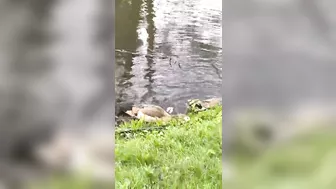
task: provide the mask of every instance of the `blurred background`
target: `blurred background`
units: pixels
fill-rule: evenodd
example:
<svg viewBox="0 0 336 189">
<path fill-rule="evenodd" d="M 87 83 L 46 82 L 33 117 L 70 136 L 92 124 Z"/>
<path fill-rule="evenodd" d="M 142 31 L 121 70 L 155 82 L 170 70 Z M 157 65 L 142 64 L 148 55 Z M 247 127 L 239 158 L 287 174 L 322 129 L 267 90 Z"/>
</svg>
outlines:
<svg viewBox="0 0 336 189">
<path fill-rule="evenodd" d="M 113 180 L 113 162 L 100 157 L 113 161 L 113 123 L 114 105 L 126 103 L 154 103 L 164 106 L 174 106 L 178 112 L 183 112 L 185 101 L 190 98 L 204 98 L 223 95 L 223 122 L 224 162 L 229 162 L 228 167 L 224 164 L 223 178 L 231 188 L 334 188 L 336 178 L 334 173 L 336 145 L 333 129 L 336 109 L 335 63 L 336 37 L 336 3 L 332 0 L 239 0 L 225 1 L 221 12 L 222 2 L 201 0 L 193 1 L 126 1 L 116 0 L 115 5 L 109 0 L 1 0 L 0 5 L 0 158 L 0 187 L 19 188 L 42 178 L 51 170 L 76 172 L 87 165 L 96 167 L 95 178 L 102 180 Z M 301 138 L 290 143 L 280 143 L 304 131 L 313 131 L 314 136 Z M 229 154 L 225 146 L 233 141 L 235 153 Z M 67 179 L 58 180 L 53 184 L 68 184 Z M 240 128 L 251 128 L 252 132 L 241 132 Z M 222 62 L 222 46 L 226 55 Z M 113 20 L 114 8 L 118 16 Z M 113 47 L 115 35 L 115 51 Z"/>
<path fill-rule="evenodd" d="M 335 158 L 334 126 L 336 119 L 336 61 L 336 26 L 335 1 L 329 0 L 316 1 L 312 0 L 234 0 L 223 3 L 223 49 L 224 54 L 223 73 L 223 144 L 224 162 L 228 161 L 235 165 L 237 175 L 229 182 L 233 188 L 334 188 L 336 179 L 335 174 L 331 173 L 331 168 Z M 233 151 L 240 151 L 232 159 L 229 146 L 232 141 L 236 145 Z M 310 133 L 311 137 L 305 138 L 300 134 Z M 224 165 L 223 170 L 230 169 Z M 301 139 L 293 140 L 300 135 Z M 248 132 L 241 132 L 247 128 Z"/>
<path fill-rule="evenodd" d="M 85 167 L 75 158 L 81 153 L 88 157 L 91 152 L 89 148 L 91 139 L 95 141 L 108 138 L 102 151 L 112 153 L 114 143 L 113 130 L 114 98 L 113 51 L 114 37 L 113 2 L 108 0 L 2 0 L 0 4 L 0 105 L 0 185 L 8 184 L 8 188 L 22 188 L 21 181 L 30 181 L 44 174 L 46 165 L 54 169 L 59 168 L 53 164 L 62 164 L 72 171 L 80 167 Z M 49 144 L 36 156 L 40 144 Z M 103 167 L 109 167 L 113 173 L 113 159 Z M 99 162 L 88 158 L 84 161 L 88 163 Z M 110 180 L 113 180 L 113 174 L 109 174 Z M 65 162 L 60 162 L 62 156 Z M 57 162 L 52 162 L 53 157 Z M 67 134 L 57 134 L 61 132 Z M 84 146 L 84 141 L 88 142 Z"/>
<path fill-rule="evenodd" d="M 174 0 L 141 0 L 137 1 L 125 0 L 116 0 L 116 33 L 115 37 L 116 41 L 115 45 L 116 51 L 116 95 L 117 109 L 124 104 L 131 103 L 143 103 L 156 104 L 165 108 L 172 105 L 177 113 L 185 113 L 187 99 L 198 98 L 208 98 L 221 96 L 222 67 L 222 51 L 221 47 L 222 43 L 221 33 L 222 29 L 222 22 L 221 1 L 215 0 L 188 0 L 184 1 Z"/>
</svg>

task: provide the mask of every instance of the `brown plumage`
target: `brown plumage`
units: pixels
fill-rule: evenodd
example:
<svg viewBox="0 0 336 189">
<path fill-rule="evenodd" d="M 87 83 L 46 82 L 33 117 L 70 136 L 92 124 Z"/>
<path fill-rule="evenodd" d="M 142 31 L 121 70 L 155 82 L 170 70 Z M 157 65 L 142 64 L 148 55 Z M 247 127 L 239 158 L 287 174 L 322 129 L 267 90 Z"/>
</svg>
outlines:
<svg viewBox="0 0 336 189">
<path fill-rule="evenodd" d="M 169 121 L 171 118 L 172 116 L 166 111 L 172 112 L 172 108 L 171 107 L 167 108 L 167 111 L 160 107 L 155 105 L 144 105 L 141 107 L 132 106 L 132 110 L 126 111 L 127 114 L 133 117 L 135 117 L 139 119 L 144 119 L 144 120 L 149 122 L 161 120 L 165 121 Z"/>
</svg>

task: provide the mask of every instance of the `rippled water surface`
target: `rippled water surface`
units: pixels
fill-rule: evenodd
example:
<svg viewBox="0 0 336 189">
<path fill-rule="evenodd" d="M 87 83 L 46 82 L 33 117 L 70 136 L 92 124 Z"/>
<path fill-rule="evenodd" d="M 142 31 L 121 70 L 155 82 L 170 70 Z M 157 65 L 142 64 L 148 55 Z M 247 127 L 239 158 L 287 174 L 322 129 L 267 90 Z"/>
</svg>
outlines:
<svg viewBox="0 0 336 189">
<path fill-rule="evenodd" d="M 222 30 L 222 13 L 221 9 L 222 5 L 220 0 L 188 0 L 184 1 L 174 0 L 150 0 L 134 1 L 116 0 L 116 33 L 115 37 L 116 55 L 116 83 L 117 103 L 121 104 L 125 102 L 144 103 L 153 103 L 161 105 L 165 107 L 174 106 L 178 113 L 184 110 L 186 100 L 192 98 L 207 98 L 217 96 L 221 96 L 222 70 L 222 48 L 221 44 Z"/>
</svg>

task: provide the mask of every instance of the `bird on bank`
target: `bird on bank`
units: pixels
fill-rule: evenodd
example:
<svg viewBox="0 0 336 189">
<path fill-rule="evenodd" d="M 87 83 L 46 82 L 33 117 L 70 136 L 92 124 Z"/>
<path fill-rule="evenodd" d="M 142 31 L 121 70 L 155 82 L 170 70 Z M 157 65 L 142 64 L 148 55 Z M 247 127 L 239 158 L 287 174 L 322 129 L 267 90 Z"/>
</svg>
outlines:
<svg viewBox="0 0 336 189">
<path fill-rule="evenodd" d="M 211 99 L 202 100 L 198 99 L 194 99 L 188 100 L 187 106 L 188 104 L 187 112 L 198 112 L 203 111 L 216 106 L 220 104 L 221 104 L 222 100 L 221 98 L 209 98 Z"/>
<path fill-rule="evenodd" d="M 171 114 L 173 111 L 173 107 L 169 107 L 165 110 L 159 106 L 155 105 L 144 105 L 140 106 L 133 106 L 131 110 L 126 111 L 126 114 L 130 115 L 131 117 L 135 117 L 138 119 L 142 119 L 147 122 L 164 121 L 169 121 L 173 118 L 175 117 L 182 118 L 187 121 L 189 120 L 189 117 L 185 115 L 180 114 L 176 115 L 171 115 Z"/>
</svg>

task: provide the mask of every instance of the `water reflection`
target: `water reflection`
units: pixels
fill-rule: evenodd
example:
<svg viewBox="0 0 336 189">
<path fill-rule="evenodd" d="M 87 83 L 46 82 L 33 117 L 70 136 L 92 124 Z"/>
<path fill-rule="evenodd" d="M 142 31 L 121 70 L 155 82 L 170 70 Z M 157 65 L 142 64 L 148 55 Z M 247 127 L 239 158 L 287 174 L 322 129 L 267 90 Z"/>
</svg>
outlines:
<svg viewBox="0 0 336 189">
<path fill-rule="evenodd" d="M 128 1 L 116 0 L 116 83 L 117 103 L 129 102 L 142 103 L 155 103 L 164 106 L 174 106 L 178 112 L 184 111 L 186 100 L 192 98 L 204 98 L 216 96 L 221 96 L 221 69 L 222 63 L 221 52 L 221 1 L 217 0 L 209 1 L 202 0 L 192 1 L 177 1 L 170 0 L 166 1 L 160 0 Z"/>
</svg>

